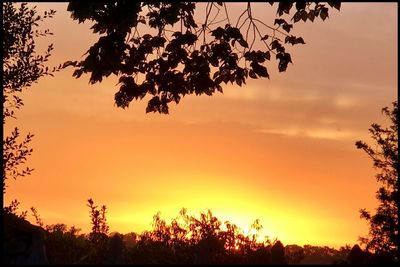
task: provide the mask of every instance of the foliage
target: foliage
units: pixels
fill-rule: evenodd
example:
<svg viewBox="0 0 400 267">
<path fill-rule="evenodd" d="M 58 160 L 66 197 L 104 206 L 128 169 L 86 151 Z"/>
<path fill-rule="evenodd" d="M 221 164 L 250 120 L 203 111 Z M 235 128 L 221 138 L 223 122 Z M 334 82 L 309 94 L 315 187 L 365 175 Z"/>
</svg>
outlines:
<svg viewBox="0 0 400 267">
<path fill-rule="evenodd" d="M 287 264 L 287 261 L 285 255 L 285 248 L 281 242 L 279 241 L 278 241 L 272 246 L 271 251 L 271 263 L 275 265 L 276 264 L 282 265 Z"/>
<path fill-rule="evenodd" d="M 3 2 L 3 105 L 3 127 L 7 118 L 15 118 L 15 111 L 23 106 L 23 101 L 18 95 L 25 88 L 30 86 L 40 78 L 47 75 L 52 75 L 52 72 L 59 70 L 61 66 L 50 71 L 45 65 L 49 58 L 53 49 L 52 43 L 49 45 L 44 55 L 37 55 L 35 42 L 37 37 L 46 36 L 52 34 L 48 29 L 41 31 L 36 29 L 43 20 L 54 16 L 55 10 L 45 11 L 43 16 L 38 15 L 35 7 L 29 8 L 26 3 L 21 3 L 18 8 L 16 4 L 9 2 Z M 6 184 L 6 180 L 10 178 L 16 178 L 31 174 L 33 170 L 28 167 L 21 171 L 19 167 L 26 163 L 27 157 L 31 155 L 32 149 L 27 148 L 34 135 L 29 133 L 23 141 L 19 141 L 20 133 L 18 127 L 15 127 L 10 136 L 6 136 L 3 140 L 3 195 L 5 192 Z"/>
<path fill-rule="evenodd" d="M 12 214 L 16 215 L 19 219 L 23 219 L 25 220 L 27 215 L 27 211 L 24 211 L 19 214 L 17 213 L 20 203 L 17 199 L 15 199 L 8 205 L 10 206 L 4 206 L 3 209 L 4 214 Z"/>
<path fill-rule="evenodd" d="M 37 212 L 32 210 L 36 219 L 45 230 L 45 242 L 48 260 L 52 264 L 268 264 L 311 264 L 315 263 L 330 264 L 334 263 L 343 264 L 359 260 L 358 255 L 349 254 L 350 246 L 337 250 L 327 247 L 289 245 L 285 247 L 280 241 L 276 240 L 272 243 L 267 237 L 264 242 L 259 242 L 259 231 L 263 228 L 259 221 L 255 220 L 251 227 L 251 234 L 247 235 L 234 224 L 228 221 L 223 223 L 209 211 L 201 212 L 199 216 L 188 216 L 186 209 L 182 209 L 177 217 L 172 219 L 169 223 L 158 213 L 153 217 L 153 228 L 140 234 L 134 233 L 123 234 L 115 233 L 108 234 L 104 233 L 104 242 L 102 247 L 94 246 L 91 234 L 79 234 L 80 230 L 73 226 L 69 228 L 64 224 L 56 224 L 44 226 Z M 102 211 L 90 203 L 92 227 L 97 230 L 103 227 L 93 227 L 93 221 L 98 225 L 104 224 L 105 220 L 93 220 L 93 212 Z"/>
<path fill-rule="evenodd" d="M 217 91 L 222 92 L 222 83 L 235 83 L 241 86 L 249 77 L 255 79 L 269 76 L 266 64 L 274 56 L 278 62 L 278 68 L 280 72 L 286 71 L 288 64 L 293 62 L 286 45 L 304 44 L 304 39 L 290 34 L 293 24 L 302 21 L 313 21 L 317 18 L 324 20 L 329 16 L 329 7 L 340 10 L 340 3 L 329 1 L 327 5 L 317 2 L 268 2 L 272 6 L 277 4 L 277 18 L 272 26 L 253 16 L 250 2 L 236 22 L 231 21 L 225 2 L 208 2 L 203 21 L 195 21 L 196 2 L 146 2 L 124 1 L 98 2 L 75 1 L 69 3 L 68 8 L 73 19 L 80 23 L 88 20 L 93 21 L 92 31 L 101 35 L 97 42 L 90 47 L 84 60 L 65 62 L 64 67 L 75 66 L 74 76 L 78 78 L 84 73 L 90 73 L 90 83 L 100 82 L 111 74 L 119 76 L 120 89 L 115 95 L 115 103 L 118 107 L 127 108 L 132 100 L 140 100 L 149 94 L 150 98 L 145 112 L 168 113 L 171 101 L 178 104 L 185 95 L 196 94 L 212 95 Z M 256 40 L 264 46 L 263 50 L 252 49 Z M 145 29 L 146 34 L 140 35 L 140 29 Z M 291 9 L 296 9 L 290 18 Z"/>
<path fill-rule="evenodd" d="M 370 256 L 367 252 L 363 251 L 357 244 L 353 246 L 353 247 L 348 254 L 347 259 L 346 259 L 349 264 L 356 265 L 364 264 L 368 263 L 368 256 Z"/>
<path fill-rule="evenodd" d="M 43 228 L 44 226 L 44 224 L 41 218 L 40 217 L 39 213 L 37 212 L 36 208 L 32 207 L 31 206 L 31 211 L 34 218 L 35 218 L 36 224 L 37 225 Z"/>
<path fill-rule="evenodd" d="M 372 250 L 381 261 L 385 259 L 389 261 L 398 261 L 399 232 L 398 231 L 398 205 L 399 201 L 398 180 L 398 105 L 397 101 L 393 103 L 392 110 L 387 107 L 382 109 L 382 113 L 390 119 L 390 126 L 383 128 L 380 124 L 373 123 L 369 131 L 374 142 L 374 148 L 363 141 L 356 141 L 357 148 L 364 150 L 373 161 L 374 168 L 379 171 L 375 178 L 381 185 L 376 194 L 379 204 L 375 214 L 371 215 L 372 214 L 364 209 L 360 211 L 361 217 L 367 220 L 369 224 L 369 236 L 361 238 L 361 242 L 366 245 L 367 250 Z"/>
<path fill-rule="evenodd" d="M 34 135 L 29 133 L 27 135 L 24 140 L 20 141 L 19 140 L 20 135 L 19 128 L 15 127 L 10 136 L 6 136 L 3 142 L 3 193 L 5 193 L 6 184 L 6 180 L 10 177 L 16 179 L 19 177 L 23 177 L 26 175 L 30 175 L 34 169 L 27 167 L 21 171 L 19 168 L 20 165 L 24 165 L 26 163 L 27 157 L 31 155 L 33 149 L 28 147 L 28 145 L 31 141 Z"/>
<path fill-rule="evenodd" d="M 104 204 L 99 210 L 94 204 L 93 200 L 90 198 L 87 205 L 90 209 L 91 222 L 92 226 L 92 230 L 90 234 L 90 236 L 94 243 L 100 242 L 101 236 L 107 236 L 109 230 L 109 226 L 107 225 L 106 216 L 106 207 Z"/>
<path fill-rule="evenodd" d="M 90 209 L 90 213 L 92 229 L 91 233 L 89 235 L 89 240 L 91 244 L 91 250 L 89 257 L 89 261 L 96 264 L 104 261 L 106 254 L 106 249 L 108 237 L 109 226 L 107 225 L 106 214 L 106 206 L 104 205 L 99 208 L 95 205 L 94 206 L 94 201 L 90 198 L 87 205 Z"/>
<path fill-rule="evenodd" d="M 190 216 L 187 214 L 186 209 L 182 209 L 178 217 L 173 219 L 170 224 L 161 218 L 158 212 L 153 219 L 153 229 L 150 231 L 145 231 L 136 238 L 134 245 L 127 249 L 127 254 L 124 260 L 130 264 L 144 264 L 149 263 L 160 264 L 173 263 L 190 264 L 197 263 L 201 264 L 224 263 L 263 263 L 270 262 L 270 253 L 269 249 L 271 245 L 269 240 L 259 243 L 257 240 L 258 232 L 262 228 L 257 219 L 252 227 L 254 234 L 245 236 L 236 225 L 227 221 L 223 224 L 218 218 L 214 216 L 210 210 L 205 213 L 200 213 L 200 217 Z"/>
<path fill-rule="evenodd" d="M 301 264 L 325 264 L 323 265 L 332 264 L 341 264 L 346 263 L 346 257 L 350 251 L 350 247 L 346 246 L 347 247 L 342 247 L 338 250 L 327 246 L 323 246 L 304 245 L 302 249 L 304 256 L 300 263 Z"/>
<path fill-rule="evenodd" d="M 304 258 L 304 250 L 301 246 L 295 245 L 287 245 L 285 248 L 285 250 L 286 260 L 288 264 L 297 264 L 301 262 Z"/>
<path fill-rule="evenodd" d="M 55 10 L 45 11 L 43 16 L 38 15 L 35 7 L 31 8 L 27 7 L 27 3 L 21 3 L 19 8 L 17 9 L 15 4 L 8 2 L 3 2 L 3 89 L 6 95 L 10 95 L 16 92 L 21 92 L 23 88 L 29 87 L 41 77 L 47 75 L 52 75 L 44 63 L 48 61 L 50 54 L 53 49 L 53 44 L 49 45 L 44 55 L 37 55 L 35 49 L 36 49 L 35 38 L 52 34 L 47 28 L 45 31 L 35 30 L 39 23 L 48 18 L 52 18 L 55 14 Z"/>
<path fill-rule="evenodd" d="M 46 244 L 46 253 L 50 264 L 65 264 L 67 263 L 72 264 L 81 263 L 85 263 L 86 257 L 90 248 L 90 242 L 85 235 L 79 233 L 80 230 L 72 226 L 68 230 L 68 227 L 64 224 L 54 224 L 52 225 L 46 225 L 45 229 L 46 233 L 45 246 Z"/>
<path fill-rule="evenodd" d="M 31 208 L 32 213 L 37 225 L 44 229 L 45 233 L 45 239 L 46 253 L 50 264 L 99 264 L 105 262 L 107 254 L 107 243 L 110 239 L 108 235 L 109 228 L 106 221 L 106 206 L 103 206 L 99 209 L 94 203 L 92 199 L 89 199 L 87 205 L 90 209 L 90 215 L 92 227 L 91 233 L 87 234 L 80 234 L 80 229 L 73 226 L 69 227 L 62 223 L 47 225 L 44 224 L 35 208 Z"/>
<path fill-rule="evenodd" d="M 53 34 L 47 29 L 43 31 L 36 29 L 45 19 L 52 18 L 55 14 L 55 10 L 44 11 L 44 15 L 38 15 L 35 7 L 29 8 L 26 3 L 21 3 L 19 7 L 15 4 L 11 2 L 3 2 L 3 93 L 4 97 L 3 102 L 4 107 L 3 112 L 3 125 L 7 117 L 15 118 L 15 109 L 20 109 L 23 104 L 22 99 L 18 97 L 17 93 L 21 93 L 24 88 L 27 88 L 44 76 L 50 75 L 60 68 L 54 68 L 50 70 L 45 65 L 51 55 L 53 48 L 51 43 L 43 55 L 36 54 L 36 39 L 39 37 L 45 37 Z"/>
</svg>

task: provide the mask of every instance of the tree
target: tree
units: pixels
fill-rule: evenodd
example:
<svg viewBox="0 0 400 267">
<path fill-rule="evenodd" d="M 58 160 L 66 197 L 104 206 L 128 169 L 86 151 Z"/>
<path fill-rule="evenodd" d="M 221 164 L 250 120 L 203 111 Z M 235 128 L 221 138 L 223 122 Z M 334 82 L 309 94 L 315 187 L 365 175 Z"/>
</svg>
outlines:
<svg viewBox="0 0 400 267">
<path fill-rule="evenodd" d="M 100 210 L 95 204 L 94 206 L 94 201 L 90 198 L 87 205 L 90 209 L 91 222 L 92 226 L 92 230 L 90 234 L 90 238 L 94 244 L 96 244 L 100 243 L 105 239 L 106 239 L 108 235 L 109 227 L 107 224 L 106 215 L 107 209 L 105 205 L 101 206 Z"/>
<path fill-rule="evenodd" d="M 304 258 L 304 250 L 301 246 L 295 245 L 288 245 L 286 246 L 285 247 L 285 254 L 286 262 L 291 265 L 295 264 L 299 264 Z"/>
<path fill-rule="evenodd" d="M 103 205 L 99 209 L 95 204 L 94 206 L 94 201 L 90 198 L 87 205 L 90 209 L 90 213 L 92 229 L 91 233 L 89 235 L 89 240 L 91 243 L 91 249 L 88 255 L 88 261 L 92 264 L 99 264 L 105 262 L 106 258 L 107 244 L 108 238 L 109 227 L 107 223 L 106 216 L 107 209 L 105 205 Z"/>
<path fill-rule="evenodd" d="M 65 224 L 59 223 L 57 224 L 47 225 L 43 228 L 45 228 L 45 239 L 46 253 L 50 264 L 68 264 L 85 263 L 86 255 L 90 248 L 90 242 L 86 239 L 84 234 L 79 234 L 80 230 L 74 227 L 75 226 L 68 227 Z"/>
<path fill-rule="evenodd" d="M 15 111 L 23 106 L 23 101 L 18 95 L 24 89 L 29 87 L 40 78 L 47 75 L 52 75 L 52 72 L 61 68 L 49 70 L 45 65 L 49 58 L 53 49 L 53 44 L 49 45 L 44 55 L 37 55 L 36 50 L 35 41 L 37 37 L 53 34 L 47 29 L 43 31 L 36 29 L 43 20 L 54 16 L 55 10 L 45 11 L 43 16 L 37 14 L 35 7 L 29 8 L 26 3 L 21 3 L 19 8 L 14 4 L 10 2 L 4 2 L 3 5 L 3 102 L 3 127 L 8 118 L 15 118 Z M 3 139 L 3 195 L 5 192 L 6 184 L 6 180 L 10 178 L 16 178 L 31 174 L 33 170 L 28 167 L 23 170 L 20 169 L 26 162 L 28 156 L 34 151 L 27 146 L 33 138 L 33 134 L 28 133 L 24 140 L 20 141 L 20 132 L 18 127 L 15 127 L 11 134 Z"/>
<path fill-rule="evenodd" d="M 364 209 L 360 210 L 361 218 L 366 219 L 369 224 L 369 235 L 360 239 L 362 243 L 366 245 L 367 250 L 372 250 L 378 258 L 398 262 L 398 247 L 399 243 L 398 220 L 398 205 L 399 201 L 398 182 L 398 105 L 397 101 L 395 101 L 391 110 L 387 107 L 382 109 L 382 113 L 388 117 L 391 123 L 389 127 L 383 128 L 380 124 L 373 123 L 369 131 L 376 146 L 373 147 L 362 141 L 356 141 L 356 147 L 365 151 L 373 161 L 374 168 L 378 170 L 376 177 L 377 181 L 381 184 L 376 194 L 379 204 L 375 214 L 371 215 L 372 214 Z"/>
<path fill-rule="evenodd" d="M 84 60 L 65 62 L 64 67 L 75 66 L 74 76 L 78 78 L 84 73 L 90 73 L 90 83 L 95 84 L 111 74 L 119 76 L 120 89 L 115 95 L 115 103 L 118 107 L 127 108 L 132 100 L 141 100 L 147 95 L 151 96 L 145 112 L 168 113 L 171 101 L 178 104 L 184 95 L 199 94 L 213 95 L 216 91 L 222 92 L 222 83 L 235 83 L 241 86 L 249 78 L 269 77 L 266 64 L 274 56 L 278 62 L 278 68 L 280 72 L 286 71 L 288 64 L 293 62 L 291 56 L 287 51 L 287 45 L 305 44 L 303 38 L 289 34 L 295 22 L 319 19 L 325 20 L 329 15 L 329 8 L 340 10 L 340 2 L 328 2 L 328 5 L 317 2 L 269 2 L 270 6 L 277 4 L 277 18 L 272 26 L 253 16 L 250 2 L 235 23 L 231 20 L 226 4 L 222 2 L 208 2 L 205 10 L 204 21 L 195 21 L 196 2 L 144 2 L 124 1 L 96 2 L 77 1 L 69 3 L 68 8 L 73 19 L 80 23 L 89 20 L 95 22 L 91 28 L 93 32 L 101 35 L 98 41 L 90 47 Z M 256 51 L 253 47 L 256 40 L 264 45 L 264 49 Z M 139 29 L 145 27 L 146 34 L 141 35 Z M 293 16 L 289 17 L 293 6 L 295 10 Z"/>
<path fill-rule="evenodd" d="M 367 255 L 356 243 L 350 251 L 347 257 L 347 260 L 349 264 L 355 265 L 366 264 Z"/>
<path fill-rule="evenodd" d="M 257 219 L 251 227 L 256 233 L 246 235 L 241 229 L 234 224 L 228 221 L 222 222 L 209 210 L 206 212 L 201 212 L 199 216 L 189 216 L 186 209 L 182 209 L 179 213 L 179 216 L 173 219 L 169 223 L 161 217 L 159 212 L 153 218 L 153 229 L 149 231 L 145 231 L 138 235 L 135 234 L 131 235 L 131 245 L 126 246 L 125 255 L 125 264 L 218 264 L 270 264 L 270 243 L 269 239 L 263 242 L 258 242 L 256 238 L 262 226 Z"/>
<path fill-rule="evenodd" d="M 17 4 L 9 2 L 3 2 L 3 9 L 3 123 L 3 128 L 9 118 L 16 119 L 15 112 L 23 106 L 23 102 L 19 95 L 23 90 L 29 87 L 43 76 L 50 75 L 61 67 L 50 70 L 45 65 L 54 49 L 51 43 L 43 55 L 36 54 L 35 39 L 51 34 L 48 29 L 43 31 L 36 29 L 43 20 L 54 16 L 55 10 L 45 11 L 43 15 L 38 15 L 35 7 L 31 8 L 25 3 Z M 34 226 L 25 220 L 26 212 L 18 216 L 17 211 L 19 202 L 15 200 L 8 206 L 3 207 L 4 243 L 3 253 L 7 263 L 32 264 L 44 264 L 48 263 L 44 247 L 43 232 L 41 227 Z M 30 175 L 33 170 L 28 167 L 21 169 L 33 151 L 28 146 L 34 135 L 30 133 L 21 141 L 19 128 L 15 127 L 9 136 L 3 137 L 3 194 L 6 192 L 6 180 Z"/>
<path fill-rule="evenodd" d="M 278 241 L 272 246 L 271 251 L 271 263 L 275 265 L 276 264 L 282 265 L 287 264 L 285 256 L 285 248 L 281 242 L 279 241 Z"/>
</svg>

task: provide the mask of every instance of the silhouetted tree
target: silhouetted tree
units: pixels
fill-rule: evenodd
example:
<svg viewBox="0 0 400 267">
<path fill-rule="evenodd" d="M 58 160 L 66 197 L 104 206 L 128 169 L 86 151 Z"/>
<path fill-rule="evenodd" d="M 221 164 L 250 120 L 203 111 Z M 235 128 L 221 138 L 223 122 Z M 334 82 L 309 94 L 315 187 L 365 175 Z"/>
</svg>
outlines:
<svg viewBox="0 0 400 267">
<path fill-rule="evenodd" d="M 356 265 L 363 264 L 367 263 L 367 255 L 356 243 L 350 251 L 347 257 L 347 262 L 350 264 L 354 264 Z"/>
<path fill-rule="evenodd" d="M 199 217 L 187 215 L 186 209 L 182 209 L 178 216 L 169 223 L 162 219 L 159 212 L 153 218 L 153 230 L 145 231 L 140 234 L 131 233 L 124 235 L 116 233 L 108 234 L 108 228 L 100 225 L 106 225 L 106 221 L 102 219 L 101 211 L 106 209 L 95 206 L 92 200 L 89 200 L 90 214 L 92 225 L 92 232 L 98 233 L 102 232 L 103 241 L 94 243 L 93 234 L 79 234 L 80 230 L 74 227 L 68 227 L 63 223 L 44 226 L 45 232 L 45 241 L 49 264 L 186 264 L 206 263 L 213 264 L 260 264 L 267 265 L 271 264 L 302 263 L 314 264 L 319 263 L 330 263 L 345 264 L 349 262 L 360 262 L 359 251 L 357 247 L 353 247 L 353 255 L 349 255 L 346 262 L 346 257 L 349 253 L 350 246 L 338 251 L 328 247 L 317 247 L 308 245 L 304 246 L 304 255 L 309 258 L 305 261 L 300 263 L 296 253 L 303 250 L 301 246 L 291 245 L 284 247 L 280 241 L 275 241 L 273 247 L 269 240 L 262 242 L 257 241 L 258 234 L 245 235 L 235 224 L 226 221 L 223 228 L 221 221 L 210 212 L 200 213 Z M 22 254 L 20 249 L 15 247 L 15 241 L 4 248 L 16 254 Z M 256 231 L 262 227 L 257 219 L 250 227 Z M 33 211 L 39 225 L 44 225 L 37 212 Z M 6 220 L 6 224 L 16 224 L 11 220 Z M 35 229 L 39 227 L 29 225 L 29 229 Z M 10 219 L 16 218 L 14 214 Z"/>
<path fill-rule="evenodd" d="M 285 254 L 286 262 L 289 264 L 299 264 L 304 258 L 304 250 L 301 246 L 295 245 L 289 245 L 285 246 Z"/>
<path fill-rule="evenodd" d="M 53 49 L 53 44 L 49 45 L 44 55 L 37 55 L 35 42 L 37 37 L 44 36 L 51 34 L 48 29 L 42 31 L 35 29 L 45 18 L 52 18 L 55 13 L 55 10 L 45 11 L 43 16 L 38 15 L 35 7 L 29 8 L 26 3 L 21 3 L 18 8 L 15 3 L 7 2 L 3 2 L 3 34 L 2 36 L 3 46 L 3 127 L 8 118 L 15 118 L 15 111 L 23 106 L 23 101 L 18 95 L 26 88 L 37 82 L 39 78 L 48 75 L 59 69 L 54 68 L 51 72 L 45 64 L 48 60 Z M 30 174 L 34 170 L 28 167 L 21 171 L 21 166 L 25 164 L 28 156 L 30 156 L 33 150 L 28 147 L 34 135 L 29 133 L 21 142 L 19 127 L 15 127 L 11 134 L 3 138 L 3 195 L 5 192 L 6 184 L 6 180 L 12 178 L 16 179 Z"/>
<path fill-rule="evenodd" d="M 53 49 L 52 43 L 49 45 L 44 55 L 37 55 L 35 43 L 37 37 L 51 35 L 48 29 L 42 31 L 36 29 L 43 20 L 54 16 L 55 10 L 45 11 L 43 15 L 38 15 L 35 7 L 29 8 L 26 3 L 19 4 L 8 2 L 2 2 L 3 26 L 2 37 L 3 47 L 3 74 L 3 130 L 7 120 L 11 118 L 16 119 L 16 111 L 23 106 L 23 102 L 19 95 L 24 90 L 44 76 L 49 75 L 54 71 L 59 70 L 61 66 L 50 71 L 45 65 L 48 60 Z M 3 255 L 9 263 L 30 264 L 42 264 L 47 263 L 43 240 L 43 228 L 32 225 L 25 220 L 26 212 L 16 215 L 19 201 L 15 200 L 8 206 L 4 207 L 2 212 L 4 231 Z M 15 179 L 29 175 L 34 170 L 28 167 L 21 169 L 33 151 L 28 146 L 34 135 L 29 133 L 22 141 L 19 128 L 15 127 L 10 135 L 3 135 L 3 195 L 6 190 L 6 181 L 11 178 Z"/>
<path fill-rule="evenodd" d="M 107 247 L 108 235 L 109 227 L 107 223 L 106 216 L 106 206 L 104 205 L 99 209 L 95 204 L 94 206 L 94 201 L 90 198 L 87 205 L 90 209 L 90 213 L 92 229 L 91 233 L 89 235 L 89 239 L 92 245 L 92 249 L 91 250 L 89 259 L 89 263 L 99 264 L 101 263 L 105 263 L 107 254 L 106 255 Z"/>
<path fill-rule="evenodd" d="M 140 236 L 135 235 L 134 240 L 125 250 L 124 263 L 133 264 L 224 264 L 270 264 L 270 244 L 269 240 L 258 243 L 253 235 L 245 236 L 237 226 L 227 221 L 224 230 L 220 220 L 214 216 L 210 210 L 205 213 L 200 213 L 199 217 L 187 215 L 186 209 L 182 209 L 178 217 L 173 219 L 170 224 L 162 219 L 159 212 L 153 218 L 153 229 L 150 231 L 144 231 Z M 258 220 L 251 226 L 260 229 L 261 227 Z"/>
<path fill-rule="evenodd" d="M 13 214 L 17 216 L 18 218 L 26 220 L 27 212 L 29 211 L 23 211 L 18 214 L 18 211 L 20 203 L 16 198 L 15 200 L 11 201 L 11 203 L 7 206 L 3 206 L 3 216 L 6 215 Z"/>
<path fill-rule="evenodd" d="M 146 2 L 124 1 L 98 2 L 75 1 L 69 3 L 68 8 L 72 17 L 80 23 L 89 20 L 94 22 L 92 27 L 93 33 L 101 34 L 99 40 L 90 47 L 84 60 L 66 62 L 64 66 L 75 66 L 74 76 L 78 78 L 84 73 L 90 73 L 90 83 L 100 82 L 111 74 L 119 76 L 120 89 L 115 95 L 115 102 L 118 107 L 127 108 L 132 100 L 139 100 L 148 95 L 152 97 L 149 101 L 145 112 L 168 113 L 168 105 L 172 102 L 178 103 L 187 94 L 204 94 L 211 95 L 217 91 L 222 92 L 222 83 L 235 83 L 241 86 L 249 78 L 269 77 L 266 64 L 274 56 L 278 62 L 278 69 L 282 73 L 292 61 L 286 45 L 306 44 L 302 37 L 293 36 L 290 32 L 294 24 L 300 21 L 313 21 L 317 18 L 324 20 L 330 16 L 328 12 L 330 7 L 340 10 L 340 2 L 329 2 L 325 4 L 318 2 L 270 2 L 268 4 L 277 6 L 277 17 L 272 26 L 253 16 L 250 2 L 236 21 L 231 20 L 225 2 L 208 2 L 203 19 L 195 20 L 196 2 Z M 252 49 L 256 40 L 265 47 L 261 50 Z M 140 34 L 141 28 L 145 28 L 145 35 Z M 295 11 L 291 15 L 292 7 Z"/>
<path fill-rule="evenodd" d="M 304 257 L 300 264 L 325 264 L 323 265 L 332 264 L 339 264 L 346 263 L 346 258 L 350 250 L 350 247 L 343 247 L 338 250 L 327 246 L 320 246 L 304 245 L 303 248 L 304 253 Z"/>
<path fill-rule="evenodd" d="M 116 233 L 112 235 L 108 241 L 107 248 L 107 254 L 106 263 L 109 264 L 122 264 L 123 262 L 123 256 L 124 248 L 123 237 L 120 233 Z"/>
<path fill-rule="evenodd" d="M 90 198 L 87 205 L 90 209 L 91 222 L 92 226 L 92 230 L 90 234 L 90 237 L 94 243 L 100 242 L 99 240 L 103 239 L 103 237 L 108 235 L 109 227 L 107 224 L 106 217 L 106 206 L 104 205 L 99 209 L 95 204 L 94 206 L 94 201 Z"/>
<path fill-rule="evenodd" d="M 73 226 L 68 228 L 66 224 L 58 223 L 60 224 L 45 225 L 45 239 L 46 251 L 48 259 L 50 264 L 73 264 L 90 263 L 87 256 L 90 251 L 91 245 L 89 240 L 83 234 L 79 234 L 80 230 Z"/>
<path fill-rule="evenodd" d="M 393 105 L 392 110 L 387 107 L 382 109 L 382 113 L 390 119 L 390 126 L 384 128 L 376 123 L 372 124 L 369 130 L 374 143 L 373 147 L 362 141 L 356 141 L 357 148 L 364 150 L 373 161 L 374 168 L 379 171 L 375 178 L 381 185 L 376 194 L 379 204 L 375 214 L 371 215 L 372 214 L 364 209 L 360 211 L 361 217 L 367 220 L 369 224 L 369 236 L 361 238 L 361 242 L 366 245 L 367 250 L 372 250 L 381 261 L 385 260 L 389 261 L 398 261 L 399 232 L 398 231 L 398 205 L 399 201 L 398 180 L 398 107 L 397 101 L 392 103 Z"/>
<path fill-rule="evenodd" d="M 278 264 L 282 265 L 283 264 L 287 264 L 285 256 L 285 248 L 281 242 L 279 241 L 278 241 L 272 246 L 271 251 L 271 263 L 274 264 Z"/>
</svg>

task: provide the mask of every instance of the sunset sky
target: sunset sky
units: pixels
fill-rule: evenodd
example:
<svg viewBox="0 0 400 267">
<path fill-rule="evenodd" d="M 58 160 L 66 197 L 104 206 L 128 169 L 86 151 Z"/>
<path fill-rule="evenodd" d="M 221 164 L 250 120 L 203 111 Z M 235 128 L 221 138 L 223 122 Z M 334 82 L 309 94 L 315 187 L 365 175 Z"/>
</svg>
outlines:
<svg viewBox="0 0 400 267">
<path fill-rule="evenodd" d="M 223 88 L 225 93 L 212 96 L 187 96 L 177 105 L 171 105 L 169 115 L 145 113 L 146 101 L 131 103 L 129 108 L 124 110 L 114 106 L 114 94 L 118 90 L 117 77 L 111 76 L 100 84 L 90 85 L 88 74 L 76 79 L 72 77 L 73 69 L 67 69 L 42 79 L 22 94 L 25 106 L 17 114 L 18 119 L 10 122 L 3 128 L 6 135 L 17 124 L 23 134 L 30 132 L 36 134 L 30 146 L 35 149 L 27 165 L 35 169 L 31 176 L 9 181 L 4 200 L 5 205 L 17 197 L 23 211 L 33 206 L 37 209 L 45 224 L 62 223 L 79 227 L 84 232 L 90 232 L 89 210 L 86 204 L 88 198 L 92 198 L 98 206 L 104 204 L 109 208 L 107 217 L 111 232 L 139 232 L 150 228 L 153 215 L 160 211 L 161 217 L 170 221 L 184 206 L 192 216 L 209 209 L 220 219 L 230 221 L 246 229 L 257 217 L 264 227 L 263 234 L 281 240 L 284 244 L 340 246 L 357 242 L 358 237 L 367 233 L 367 223 L 359 218 L 359 208 L 373 210 L 376 205 L 375 194 L 377 187 L 371 160 L 353 144 L 358 140 L 369 141 L 368 127 L 374 122 L 385 124 L 386 120 L 379 111 L 397 98 L 397 23 L 397 3 L 343 3 L 341 11 L 331 10 L 328 20 L 295 24 L 293 34 L 304 38 L 306 44 L 289 47 L 293 62 L 284 73 L 279 73 L 276 61 L 271 62 L 268 69 L 271 79 L 248 80 L 244 87 L 228 85 Z M 37 3 L 39 11 L 56 9 L 56 16 L 41 24 L 55 35 L 39 40 L 39 48 L 53 42 L 55 48 L 48 65 L 53 66 L 69 60 L 78 60 L 99 37 L 89 30 L 90 23 L 79 24 L 71 19 L 65 3 Z M 265 4 L 253 4 L 254 15 L 268 22 L 273 22 L 275 9 Z M 231 3 L 227 5 L 233 16 L 243 11 L 244 3 Z"/>
</svg>

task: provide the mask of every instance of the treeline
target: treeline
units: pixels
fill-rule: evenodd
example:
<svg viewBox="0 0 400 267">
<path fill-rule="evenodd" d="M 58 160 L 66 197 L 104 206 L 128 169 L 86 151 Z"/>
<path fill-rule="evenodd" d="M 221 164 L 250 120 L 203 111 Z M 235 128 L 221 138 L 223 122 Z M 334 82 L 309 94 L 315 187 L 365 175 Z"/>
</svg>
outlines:
<svg viewBox="0 0 400 267">
<path fill-rule="evenodd" d="M 263 241 L 259 241 L 259 234 L 262 226 L 257 219 L 251 226 L 250 234 L 245 234 L 238 226 L 228 221 L 222 222 L 209 211 L 200 213 L 199 217 L 188 215 L 186 209 L 182 209 L 177 217 L 168 222 L 161 218 L 158 212 L 153 218 L 152 229 L 138 234 L 133 232 L 128 234 L 110 233 L 106 218 L 106 206 L 97 207 L 90 198 L 87 203 L 90 211 L 92 229 L 89 234 L 81 234 L 79 229 L 62 224 L 44 225 L 35 209 L 32 209 L 33 215 L 44 236 L 44 243 L 47 260 L 51 264 L 333 264 L 366 263 L 367 256 L 357 245 L 350 249 L 349 245 L 338 250 L 332 248 L 307 245 L 303 247 L 295 245 L 284 246 L 279 240 L 272 241 L 265 237 Z M 5 230 L 7 242 L 6 246 L 16 247 L 12 240 L 16 240 L 17 232 Z M 15 206 L 14 210 L 6 209 L 8 213 L 15 213 Z M 19 216 L 21 221 L 26 213 Z M 16 223 L 12 223 L 14 228 Z"/>
</svg>

